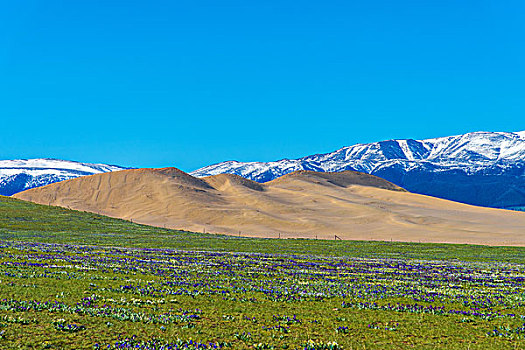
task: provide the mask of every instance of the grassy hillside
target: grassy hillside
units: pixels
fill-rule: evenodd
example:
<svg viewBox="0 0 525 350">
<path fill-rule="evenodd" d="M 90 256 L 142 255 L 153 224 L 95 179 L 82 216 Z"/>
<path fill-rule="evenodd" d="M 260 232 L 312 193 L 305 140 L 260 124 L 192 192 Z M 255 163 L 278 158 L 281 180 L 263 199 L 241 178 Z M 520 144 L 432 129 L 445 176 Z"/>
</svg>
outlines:
<svg viewBox="0 0 525 350">
<path fill-rule="evenodd" d="M 57 207 L 35 204 L 7 197 L 0 196 L 0 240 L 17 240 L 53 243 L 63 243 L 146 248 L 167 248 L 185 250 L 196 250 L 242 252 L 327 255 L 333 256 L 406 258 L 432 260 L 459 260 L 476 261 L 525 262 L 525 248 L 517 247 L 496 247 L 469 245 L 427 244 L 396 242 L 306 240 L 302 239 L 262 239 L 203 234 L 172 230 L 142 225 L 90 213 L 71 210 Z"/>
</svg>

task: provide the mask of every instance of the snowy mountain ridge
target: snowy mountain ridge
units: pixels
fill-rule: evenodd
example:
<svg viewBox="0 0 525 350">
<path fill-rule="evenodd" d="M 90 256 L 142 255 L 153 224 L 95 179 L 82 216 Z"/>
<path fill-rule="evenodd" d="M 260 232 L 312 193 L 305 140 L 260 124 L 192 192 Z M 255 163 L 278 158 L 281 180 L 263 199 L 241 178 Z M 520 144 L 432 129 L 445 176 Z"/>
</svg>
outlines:
<svg viewBox="0 0 525 350">
<path fill-rule="evenodd" d="M 525 131 L 519 132 L 474 132 L 460 135 L 420 140 L 408 139 L 390 140 L 344 147 L 329 153 L 312 155 L 296 159 L 284 159 L 272 162 L 246 162 L 228 161 L 208 166 L 192 172 L 194 176 L 201 177 L 223 173 L 233 173 L 258 182 L 266 182 L 296 170 L 309 170 L 331 172 L 354 170 L 364 172 L 382 177 L 411 191 L 472 204 L 501 207 L 523 205 L 525 201 Z M 496 188 L 504 193 L 494 193 L 495 197 L 493 204 L 489 195 L 478 193 L 487 190 L 491 191 Z M 488 180 L 493 186 L 488 188 L 484 185 Z M 493 178 L 501 175 L 501 179 Z"/>
<path fill-rule="evenodd" d="M 45 185 L 78 177 L 100 173 L 128 169 L 123 167 L 113 165 L 85 163 L 45 158 L 31 159 L 0 160 L 0 195 L 11 195 L 28 189 Z"/>
</svg>

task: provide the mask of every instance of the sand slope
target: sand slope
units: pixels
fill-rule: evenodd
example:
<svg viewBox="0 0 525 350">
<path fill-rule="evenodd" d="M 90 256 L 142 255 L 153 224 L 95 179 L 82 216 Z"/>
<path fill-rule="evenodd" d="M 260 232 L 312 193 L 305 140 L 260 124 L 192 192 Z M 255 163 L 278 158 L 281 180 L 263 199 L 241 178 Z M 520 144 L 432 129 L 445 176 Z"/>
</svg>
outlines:
<svg viewBox="0 0 525 350">
<path fill-rule="evenodd" d="M 127 170 L 82 177 L 18 193 L 13 197 L 38 203 L 55 205 L 127 219 L 142 223 L 188 230 L 270 237 L 290 238 L 294 237 L 334 239 L 335 234 L 344 239 L 353 239 L 467 243 L 501 245 L 525 245 L 525 213 L 471 206 L 407 192 L 386 180 L 367 174 L 349 171 L 337 173 L 295 172 L 262 185 L 235 175 L 225 174 L 197 179 L 175 168 Z"/>
</svg>

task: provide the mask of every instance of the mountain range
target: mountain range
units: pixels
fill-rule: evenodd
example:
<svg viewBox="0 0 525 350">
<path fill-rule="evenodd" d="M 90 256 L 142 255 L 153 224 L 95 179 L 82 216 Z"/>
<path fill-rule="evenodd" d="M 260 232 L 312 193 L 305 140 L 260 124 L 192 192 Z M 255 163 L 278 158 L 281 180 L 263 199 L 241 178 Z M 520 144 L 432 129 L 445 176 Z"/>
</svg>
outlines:
<svg viewBox="0 0 525 350">
<path fill-rule="evenodd" d="M 44 158 L 45 159 L 32 159 L 0 160 L 0 195 L 8 196 L 25 190 L 46 185 L 53 183 L 83 176 L 126 169 L 126 168 L 118 166 L 103 164 L 95 164 Z"/>
<path fill-rule="evenodd" d="M 525 206 L 525 131 L 520 132 L 476 132 L 460 135 L 421 140 L 408 139 L 384 141 L 345 147 L 329 153 L 312 155 L 296 159 L 286 159 L 270 162 L 248 162 L 228 161 L 204 167 L 190 173 L 192 176 L 202 177 L 226 173 L 235 174 L 260 183 L 267 182 L 289 173 L 300 170 L 308 170 L 320 172 L 336 172 L 351 170 L 363 172 L 381 177 L 412 192 L 480 206 L 515 209 Z"/>
<path fill-rule="evenodd" d="M 299 170 L 308 170 L 320 172 L 338 172 L 348 170 L 359 171 L 378 176 L 412 192 L 479 206 L 512 209 L 525 209 L 525 131 L 520 132 L 475 132 L 462 135 L 420 140 L 409 139 L 384 141 L 350 146 L 329 153 L 312 155 L 296 159 L 286 159 L 270 162 L 248 162 L 228 161 L 204 167 L 190 173 L 192 176 L 202 177 L 226 173 L 233 174 L 261 183 L 267 182 L 289 173 Z M 130 168 L 112 165 L 84 163 L 54 159 L 22 159 L 0 161 L 0 195 L 11 195 L 29 189 L 82 176 L 121 170 Z"/>
</svg>

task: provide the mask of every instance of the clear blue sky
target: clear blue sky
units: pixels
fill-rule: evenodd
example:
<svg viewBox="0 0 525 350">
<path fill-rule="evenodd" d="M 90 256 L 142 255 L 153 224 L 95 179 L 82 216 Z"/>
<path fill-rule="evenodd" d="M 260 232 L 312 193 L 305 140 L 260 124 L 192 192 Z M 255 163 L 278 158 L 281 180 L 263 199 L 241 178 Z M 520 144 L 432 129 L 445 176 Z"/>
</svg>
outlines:
<svg viewBox="0 0 525 350">
<path fill-rule="evenodd" d="M 525 130 L 525 1 L 447 1 L 372 1 L 206 1 L 138 1 L 84 0 L 0 1 L 0 159 L 48 157 L 142 167 L 175 166 L 187 171 L 224 160 L 274 160 L 330 151 L 346 145 L 395 138 L 427 138 L 476 131 L 512 131 Z"/>
</svg>

